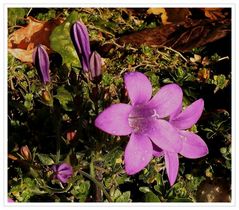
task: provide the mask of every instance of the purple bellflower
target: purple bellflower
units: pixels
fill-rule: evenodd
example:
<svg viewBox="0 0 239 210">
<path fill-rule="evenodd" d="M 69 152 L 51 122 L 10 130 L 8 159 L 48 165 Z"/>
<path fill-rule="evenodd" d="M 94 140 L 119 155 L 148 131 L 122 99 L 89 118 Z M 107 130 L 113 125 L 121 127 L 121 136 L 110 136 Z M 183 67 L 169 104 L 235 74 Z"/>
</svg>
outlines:
<svg viewBox="0 0 239 210">
<path fill-rule="evenodd" d="M 54 179 L 58 179 L 59 181 L 63 183 L 67 183 L 68 179 L 72 176 L 73 172 L 73 170 L 72 166 L 66 163 L 63 163 L 58 165 L 54 165 L 53 164 L 52 169 L 54 173 Z"/>
<path fill-rule="evenodd" d="M 50 78 L 49 71 L 50 65 L 49 58 L 48 54 L 43 46 L 44 45 L 38 45 L 34 51 L 33 54 L 33 61 L 36 68 L 39 76 L 42 83 L 45 84 L 48 82 L 50 82 Z"/>
<path fill-rule="evenodd" d="M 180 105 L 178 109 L 172 114 L 170 116 L 169 123 L 177 129 L 179 136 L 182 142 L 182 148 L 179 154 L 187 158 L 194 159 L 202 157 L 208 154 L 208 148 L 206 144 L 201 137 L 194 133 L 189 131 L 185 130 L 191 128 L 199 119 L 203 111 L 204 103 L 203 99 L 199 99 L 193 103 L 184 110 L 182 112 L 182 105 Z M 163 150 L 155 146 L 153 154 L 158 157 L 163 155 L 165 160 L 166 168 L 167 173 L 171 187 L 173 185 L 177 177 L 179 165 L 178 153 L 174 152 Z"/>
<path fill-rule="evenodd" d="M 104 131 L 110 134 L 119 136 L 130 135 L 130 139 L 126 147 L 124 156 L 125 168 L 127 174 L 132 175 L 140 171 L 149 163 L 153 156 L 153 144 L 157 145 L 158 147 L 170 152 L 177 153 L 181 151 L 182 147 L 182 142 L 178 133 L 177 129 L 163 118 L 169 117 L 180 105 L 182 101 L 182 90 L 178 85 L 174 84 L 166 85 L 160 89 L 152 99 L 152 87 L 150 82 L 144 74 L 137 72 L 132 72 L 125 75 L 124 79 L 125 85 L 132 105 L 120 103 L 112 105 L 99 114 L 95 121 L 95 126 Z"/>
<path fill-rule="evenodd" d="M 78 56 L 81 62 L 82 67 L 85 73 L 89 71 L 90 63 L 89 65 L 91 52 L 90 47 L 89 37 L 88 33 L 87 28 L 82 22 L 77 21 L 72 27 L 71 30 L 71 38 L 74 46 L 76 50 Z"/>
</svg>

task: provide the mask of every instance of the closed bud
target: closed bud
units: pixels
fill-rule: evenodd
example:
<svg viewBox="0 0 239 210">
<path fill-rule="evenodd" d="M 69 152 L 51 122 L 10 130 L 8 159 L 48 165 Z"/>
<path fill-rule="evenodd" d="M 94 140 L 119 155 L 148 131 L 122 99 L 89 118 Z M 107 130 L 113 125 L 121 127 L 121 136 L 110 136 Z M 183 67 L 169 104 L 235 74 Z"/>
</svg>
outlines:
<svg viewBox="0 0 239 210">
<path fill-rule="evenodd" d="M 22 156 L 24 159 L 29 161 L 32 160 L 32 156 L 30 151 L 27 145 L 23 146 L 22 146 L 20 150 L 20 152 Z"/>
<path fill-rule="evenodd" d="M 75 139 L 77 133 L 76 129 L 75 131 L 68 131 L 66 135 L 68 143 L 69 142 L 70 142 Z"/>
<path fill-rule="evenodd" d="M 52 102 L 52 98 L 50 93 L 46 90 L 42 90 L 41 95 L 43 101 L 47 103 L 48 103 Z"/>
<path fill-rule="evenodd" d="M 102 59 L 100 55 L 95 51 L 91 54 L 90 61 L 90 80 L 97 83 L 101 80 L 102 70 L 101 72 L 102 66 Z"/>
<path fill-rule="evenodd" d="M 89 70 L 89 60 L 91 52 L 90 48 L 89 35 L 86 26 L 82 23 L 78 21 L 72 26 L 71 31 L 71 38 L 77 53 L 79 58 L 81 62 L 82 67 L 85 72 L 88 72 Z"/>
<path fill-rule="evenodd" d="M 48 82 L 50 82 L 50 78 L 49 71 L 50 66 L 49 57 L 43 45 L 38 45 L 33 53 L 33 61 L 36 68 L 39 76 L 42 83 L 45 84 Z"/>
</svg>

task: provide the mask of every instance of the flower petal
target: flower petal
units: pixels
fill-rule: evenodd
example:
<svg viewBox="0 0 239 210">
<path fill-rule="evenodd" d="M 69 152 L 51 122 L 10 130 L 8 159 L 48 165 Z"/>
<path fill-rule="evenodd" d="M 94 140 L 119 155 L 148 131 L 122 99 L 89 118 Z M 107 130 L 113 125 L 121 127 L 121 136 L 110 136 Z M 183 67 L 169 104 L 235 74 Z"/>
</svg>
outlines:
<svg viewBox="0 0 239 210">
<path fill-rule="evenodd" d="M 56 175 L 58 180 L 63 183 L 67 183 L 68 179 L 72 176 L 68 175 L 62 174 L 58 174 Z"/>
<path fill-rule="evenodd" d="M 72 171 L 72 166 L 71 165 L 66 163 L 63 163 L 59 166 L 58 171 Z"/>
<path fill-rule="evenodd" d="M 125 85 L 128 92 L 128 94 L 132 104 L 133 105 L 141 104 L 149 101 L 151 97 L 152 93 L 152 87 L 150 82 L 148 78 L 143 74 L 139 72 L 133 72 L 125 74 L 124 79 Z"/>
<path fill-rule="evenodd" d="M 112 105 L 99 114 L 95 121 L 95 126 L 104 131 L 110 134 L 115 135 L 127 135 L 131 133 L 133 131 L 132 130 L 129 126 L 128 117 L 130 112 L 132 108 L 130 105 L 126 104 L 116 104 Z"/>
<path fill-rule="evenodd" d="M 162 118 L 168 116 L 178 109 L 178 108 L 182 102 L 183 94 L 182 89 L 176 84 L 170 84 L 162 87 L 157 93 L 151 100 L 149 103 L 149 106 L 157 112 L 158 117 Z"/>
<path fill-rule="evenodd" d="M 151 124 L 148 128 L 146 133 L 150 138 L 153 142 L 155 144 L 160 148 L 164 150 L 173 152 L 177 152 L 181 151 L 182 146 L 182 142 L 178 133 L 176 129 L 166 121 L 164 120 L 151 120 Z"/>
<path fill-rule="evenodd" d="M 191 132 L 187 131 L 180 131 L 180 134 L 182 138 L 183 142 L 183 146 L 181 152 L 180 150 L 180 154 L 187 158 L 193 158 L 191 159 L 203 157 L 208 154 L 208 148 L 206 144 L 201 137 Z"/>
<path fill-rule="evenodd" d="M 160 157 L 164 155 L 164 154 L 163 150 L 153 143 L 153 156 L 158 157 Z"/>
<path fill-rule="evenodd" d="M 152 143 L 148 137 L 147 136 L 133 133 L 132 134 L 126 148 L 124 156 L 125 168 L 127 175 L 131 175 L 135 174 L 143 169 L 149 163 L 152 158 L 152 152 L 153 150 Z"/>
<path fill-rule="evenodd" d="M 164 151 L 165 160 L 166 168 L 167 173 L 171 187 L 175 182 L 177 177 L 178 172 L 179 164 L 178 154 L 177 153 Z"/>
<path fill-rule="evenodd" d="M 171 114 L 170 115 L 169 122 L 171 122 L 171 120 L 172 120 L 178 116 L 182 111 L 182 101 L 181 103 L 177 109 Z"/>
<path fill-rule="evenodd" d="M 10 198 L 8 198 L 8 203 L 14 202 L 14 200 Z"/>
<path fill-rule="evenodd" d="M 182 112 L 178 115 L 174 117 L 174 118 L 170 120 L 170 123 L 174 126 L 180 129 L 187 129 L 191 127 L 197 122 L 201 115 L 203 111 L 204 106 L 204 102 L 203 99 L 200 99 L 196 101 L 189 106 Z"/>
</svg>

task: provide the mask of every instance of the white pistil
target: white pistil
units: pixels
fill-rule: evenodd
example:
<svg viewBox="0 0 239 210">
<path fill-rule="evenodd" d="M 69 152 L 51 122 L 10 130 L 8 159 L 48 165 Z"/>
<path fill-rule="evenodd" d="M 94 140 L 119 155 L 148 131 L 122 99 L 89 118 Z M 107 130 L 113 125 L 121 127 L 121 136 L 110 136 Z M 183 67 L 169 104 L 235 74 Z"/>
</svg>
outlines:
<svg viewBox="0 0 239 210">
<path fill-rule="evenodd" d="M 153 108 L 154 113 L 151 117 L 158 119 L 160 119 L 160 118 L 156 110 L 154 109 Z"/>
</svg>

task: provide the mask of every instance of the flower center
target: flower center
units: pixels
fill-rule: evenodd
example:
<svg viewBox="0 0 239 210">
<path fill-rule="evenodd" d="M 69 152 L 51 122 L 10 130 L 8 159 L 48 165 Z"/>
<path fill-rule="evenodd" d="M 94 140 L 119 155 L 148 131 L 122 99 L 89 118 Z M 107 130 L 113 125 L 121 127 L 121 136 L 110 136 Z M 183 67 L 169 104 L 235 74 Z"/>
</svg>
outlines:
<svg viewBox="0 0 239 210">
<path fill-rule="evenodd" d="M 160 118 L 156 110 L 154 109 L 149 109 L 148 107 L 140 105 L 136 106 L 135 106 L 129 114 L 129 115 L 128 119 L 129 125 L 133 130 L 133 132 L 138 133 L 145 133 L 150 127 L 150 121 L 160 119 Z"/>
</svg>

